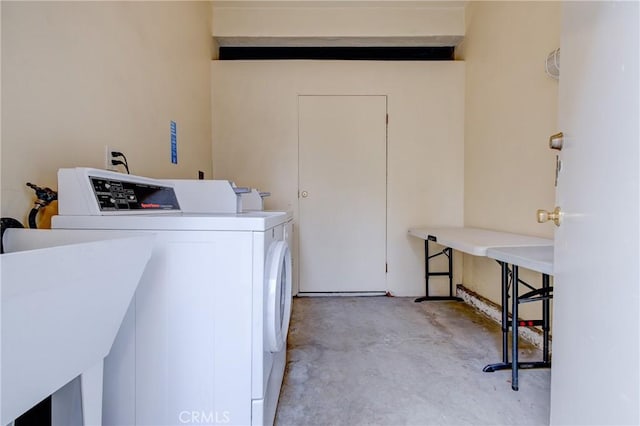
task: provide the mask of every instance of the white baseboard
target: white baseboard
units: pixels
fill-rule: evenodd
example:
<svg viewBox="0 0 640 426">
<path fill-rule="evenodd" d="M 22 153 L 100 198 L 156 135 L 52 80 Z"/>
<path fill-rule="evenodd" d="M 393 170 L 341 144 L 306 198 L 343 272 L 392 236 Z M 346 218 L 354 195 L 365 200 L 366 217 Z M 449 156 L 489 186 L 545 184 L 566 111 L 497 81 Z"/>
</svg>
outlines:
<svg viewBox="0 0 640 426">
<path fill-rule="evenodd" d="M 297 297 L 351 297 L 374 296 L 386 296 L 388 292 L 380 291 L 374 291 L 370 292 L 298 292 Z"/>
</svg>

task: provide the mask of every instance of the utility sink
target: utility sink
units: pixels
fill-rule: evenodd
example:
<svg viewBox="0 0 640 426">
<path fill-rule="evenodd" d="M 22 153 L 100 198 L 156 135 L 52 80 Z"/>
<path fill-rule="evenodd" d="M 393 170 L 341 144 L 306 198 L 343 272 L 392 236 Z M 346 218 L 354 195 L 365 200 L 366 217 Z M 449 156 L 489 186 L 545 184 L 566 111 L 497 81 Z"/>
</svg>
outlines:
<svg viewBox="0 0 640 426">
<path fill-rule="evenodd" d="M 105 231 L 79 231 L 7 229 L 4 238 L 5 254 L 0 255 L 1 291 L 0 425 L 6 425 L 48 396 L 79 376 L 81 385 L 83 423 L 88 424 L 101 424 L 102 410 L 102 383 L 103 359 L 107 356 L 151 254 L 154 236 L 150 234 L 130 234 Z"/>
</svg>

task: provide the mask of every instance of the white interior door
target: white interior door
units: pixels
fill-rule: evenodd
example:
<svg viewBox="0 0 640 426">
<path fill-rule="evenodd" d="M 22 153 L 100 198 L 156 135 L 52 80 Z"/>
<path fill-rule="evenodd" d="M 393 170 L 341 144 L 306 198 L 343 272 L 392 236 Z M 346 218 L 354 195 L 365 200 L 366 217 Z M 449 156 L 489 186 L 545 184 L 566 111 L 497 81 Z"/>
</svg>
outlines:
<svg viewBox="0 0 640 426">
<path fill-rule="evenodd" d="M 358 292 L 385 291 L 386 257 L 386 96 L 299 96 L 299 226 L 300 292 Z"/>
<path fill-rule="evenodd" d="M 640 424 L 640 346 L 639 307 L 640 282 L 639 269 L 639 121 L 639 2 L 563 2 L 559 105 L 559 125 L 565 136 L 564 146 L 560 154 L 562 169 L 558 179 L 557 202 L 563 212 L 562 222 L 555 235 L 555 256 L 553 354 L 551 382 L 551 424 Z"/>
</svg>

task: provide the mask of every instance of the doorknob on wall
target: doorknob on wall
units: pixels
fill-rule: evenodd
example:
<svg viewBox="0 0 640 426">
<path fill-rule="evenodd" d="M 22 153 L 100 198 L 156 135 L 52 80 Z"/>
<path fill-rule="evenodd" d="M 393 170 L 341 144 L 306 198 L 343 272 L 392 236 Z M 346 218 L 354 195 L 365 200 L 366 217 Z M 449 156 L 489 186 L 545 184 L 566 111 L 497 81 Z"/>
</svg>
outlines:
<svg viewBox="0 0 640 426">
<path fill-rule="evenodd" d="M 560 207 L 556 207 L 552 212 L 540 209 L 541 210 L 537 210 L 537 219 L 538 223 L 544 223 L 548 221 L 553 221 L 556 226 L 560 226 L 562 212 Z"/>
<path fill-rule="evenodd" d="M 300 194 L 302 198 L 307 198 L 308 196 L 308 192 L 306 191 L 302 191 Z"/>
</svg>

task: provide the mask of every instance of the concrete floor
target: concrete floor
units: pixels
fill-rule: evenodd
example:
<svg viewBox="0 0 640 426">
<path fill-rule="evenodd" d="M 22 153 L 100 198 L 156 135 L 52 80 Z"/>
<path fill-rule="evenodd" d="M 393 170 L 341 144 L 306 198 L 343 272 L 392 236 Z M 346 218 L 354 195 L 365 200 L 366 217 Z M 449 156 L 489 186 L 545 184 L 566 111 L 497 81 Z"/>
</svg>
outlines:
<svg viewBox="0 0 640 426">
<path fill-rule="evenodd" d="M 540 425 L 549 423 L 550 370 L 521 370 L 519 377 L 520 391 L 511 391 L 511 370 L 491 373 L 481 372 L 484 365 L 501 360 L 501 335 L 499 326 L 461 302 L 428 302 L 419 304 L 408 298 L 370 297 L 330 297 L 324 298 L 295 298 L 289 338 L 287 366 L 276 419 L 276 425 L 426 425 Z M 521 342 L 521 359 L 541 359 L 541 353 L 530 344 Z"/>
</svg>

